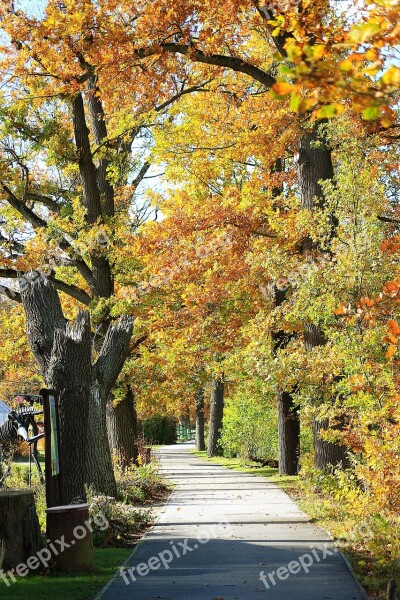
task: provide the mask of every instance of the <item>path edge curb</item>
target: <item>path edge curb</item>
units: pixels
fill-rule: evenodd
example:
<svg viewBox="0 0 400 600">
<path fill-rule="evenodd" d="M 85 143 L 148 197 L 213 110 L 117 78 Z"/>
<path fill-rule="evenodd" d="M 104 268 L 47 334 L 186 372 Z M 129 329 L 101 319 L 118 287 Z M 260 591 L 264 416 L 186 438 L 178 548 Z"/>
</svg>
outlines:
<svg viewBox="0 0 400 600">
<path fill-rule="evenodd" d="M 132 552 L 128 557 L 117 569 L 114 575 L 108 583 L 102 588 L 98 594 L 93 597 L 93 600 L 101 600 L 112 585 L 117 579 L 120 574 L 120 569 L 127 565 L 134 556 L 139 547 L 144 543 L 146 539 L 151 533 L 155 527 L 166 510 L 174 494 L 174 490 L 172 490 L 169 496 L 162 509 L 148 531 L 146 531 L 140 540 L 135 546 Z"/>
<path fill-rule="evenodd" d="M 350 562 L 346 556 L 339 549 L 338 551 L 348 570 L 352 576 L 354 581 L 358 588 L 362 596 L 362 600 L 369 600 L 369 596 L 367 594 L 365 590 L 356 576 L 355 572 Z"/>
</svg>

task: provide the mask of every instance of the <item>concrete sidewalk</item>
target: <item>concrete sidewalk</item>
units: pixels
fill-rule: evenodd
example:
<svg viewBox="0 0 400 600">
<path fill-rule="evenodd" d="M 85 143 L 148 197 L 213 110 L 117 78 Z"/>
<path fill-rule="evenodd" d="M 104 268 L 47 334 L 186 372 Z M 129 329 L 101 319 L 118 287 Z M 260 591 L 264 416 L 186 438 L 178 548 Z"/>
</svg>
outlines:
<svg viewBox="0 0 400 600">
<path fill-rule="evenodd" d="M 190 453 L 190 445 L 183 444 L 164 448 L 158 451 L 164 475 L 176 484 L 174 492 L 155 525 L 138 546 L 123 568 L 100 596 L 103 600 L 263 600 L 364 600 L 368 598 L 355 580 L 340 553 L 336 552 L 329 536 L 324 530 L 310 522 L 308 518 L 284 492 L 266 479 L 233 471 L 198 459 Z"/>
</svg>

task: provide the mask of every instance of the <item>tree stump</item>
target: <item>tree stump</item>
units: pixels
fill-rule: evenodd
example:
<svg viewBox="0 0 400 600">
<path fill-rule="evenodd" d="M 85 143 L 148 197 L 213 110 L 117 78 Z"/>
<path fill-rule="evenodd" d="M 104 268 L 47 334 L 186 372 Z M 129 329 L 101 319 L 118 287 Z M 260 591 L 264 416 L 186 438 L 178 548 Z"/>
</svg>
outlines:
<svg viewBox="0 0 400 600">
<path fill-rule="evenodd" d="M 0 569 L 7 571 L 26 561 L 31 556 L 40 550 L 43 546 L 41 536 L 40 528 L 35 506 L 33 493 L 25 491 L 2 491 L 0 494 Z"/>
</svg>

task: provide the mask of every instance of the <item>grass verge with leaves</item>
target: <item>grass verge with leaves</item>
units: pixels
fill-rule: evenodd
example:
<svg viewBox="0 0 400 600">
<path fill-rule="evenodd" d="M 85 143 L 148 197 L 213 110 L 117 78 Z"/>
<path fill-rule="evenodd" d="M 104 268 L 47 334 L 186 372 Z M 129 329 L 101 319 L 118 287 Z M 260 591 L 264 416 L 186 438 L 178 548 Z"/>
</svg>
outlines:
<svg viewBox="0 0 400 600">
<path fill-rule="evenodd" d="M 312 521 L 329 531 L 335 540 L 335 544 L 349 560 L 357 577 L 365 588 L 371 600 L 385 600 L 387 583 L 391 578 L 395 578 L 400 586 L 400 519 L 377 513 L 370 513 L 362 500 L 362 491 L 354 478 L 346 472 L 339 470 L 329 473 L 323 473 L 307 465 L 307 457 L 303 457 L 302 476 L 279 476 L 277 469 L 261 466 L 258 462 L 236 458 L 226 458 L 222 457 L 208 458 L 206 452 L 193 451 L 194 455 L 206 461 L 238 471 L 268 478 L 269 482 L 275 483 L 282 489 L 309 515 Z"/>
</svg>

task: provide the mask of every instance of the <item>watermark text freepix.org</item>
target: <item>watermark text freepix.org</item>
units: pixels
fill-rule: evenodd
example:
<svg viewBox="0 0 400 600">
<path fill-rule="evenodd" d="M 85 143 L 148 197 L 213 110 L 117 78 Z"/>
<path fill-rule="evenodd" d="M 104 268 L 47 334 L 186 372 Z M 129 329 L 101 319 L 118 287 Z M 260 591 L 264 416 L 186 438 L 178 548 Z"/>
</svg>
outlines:
<svg viewBox="0 0 400 600">
<path fill-rule="evenodd" d="M 312 566 L 340 552 L 332 543 L 325 542 L 323 545 L 317 544 L 310 546 L 310 551 L 304 553 L 295 560 L 290 561 L 286 566 L 281 566 L 274 570 L 267 573 L 264 571 L 259 572 L 259 578 L 267 590 L 276 585 L 281 581 L 284 581 L 292 575 L 296 575 L 302 572 L 308 574 Z M 364 540 L 373 538 L 373 533 L 368 523 L 363 522 L 359 525 L 356 530 L 349 535 L 346 541 L 357 539 L 357 536 L 362 536 Z"/>
<path fill-rule="evenodd" d="M 37 570 L 41 566 L 46 569 L 54 558 L 66 550 L 75 545 L 77 541 L 84 539 L 88 534 L 94 532 L 94 526 L 102 531 L 106 530 L 109 526 L 108 520 L 101 512 L 92 517 L 92 521 L 86 520 L 83 525 L 78 525 L 74 528 L 71 539 L 67 542 L 63 534 L 60 539 L 54 540 L 47 540 L 47 546 L 30 557 L 24 562 L 19 563 L 15 568 L 5 572 L 0 569 L 0 578 L 8 587 L 17 582 L 17 577 L 25 577 L 31 571 Z"/>
<path fill-rule="evenodd" d="M 192 541 L 188 539 L 181 541 L 169 541 L 169 547 L 160 552 L 156 555 L 151 556 L 146 562 L 142 562 L 132 567 L 120 567 L 120 575 L 127 586 L 136 581 L 137 576 L 142 577 L 148 575 L 151 571 L 155 571 L 162 567 L 167 570 L 170 568 L 171 563 L 175 560 L 183 557 L 192 552 L 196 551 L 200 546 L 208 543 L 214 534 L 229 533 L 231 529 L 231 525 L 227 522 L 221 522 L 214 526 L 211 525 L 205 529 Z"/>
</svg>

